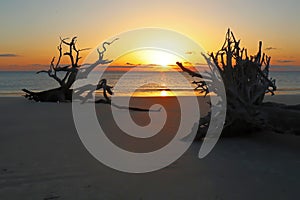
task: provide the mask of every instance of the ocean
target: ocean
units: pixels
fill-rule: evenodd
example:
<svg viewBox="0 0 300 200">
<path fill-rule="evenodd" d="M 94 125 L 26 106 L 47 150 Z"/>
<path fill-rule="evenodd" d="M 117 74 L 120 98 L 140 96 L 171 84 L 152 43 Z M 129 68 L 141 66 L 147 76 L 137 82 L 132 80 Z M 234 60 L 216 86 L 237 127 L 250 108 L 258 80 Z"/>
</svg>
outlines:
<svg viewBox="0 0 300 200">
<path fill-rule="evenodd" d="M 187 80 L 187 84 L 183 84 L 181 80 L 178 77 L 178 73 L 170 72 L 134 72 L 128 77 L 124 78 L 124 81 L 119 88 L 116 95 L 124 96 L 129 95 L 132 88 L 136 88 L 137 83 L 140 84 L 133 96 L 172 96 L 172 91 L 176 91 L 176 95 L 188 95 L 192 92 L 194 86 L 190 84 L 194 79 L 186 74 L 187 73 L 180 72 Z M 32 71 L 21 72 L 11 71 L 0 71 L 0 96 L 20 96 L 24 94 L 22 91 L 23 88 L 34 91 L 38 91 L 50 89 L 58 86 L 58 84 L 46 74 L 37 74 Z M 277 90 L 276 94 L 300 94 L 300 71 L 290 71 L 288 72 L 283 71 L 279 72 L 270 72 L 270 77 L 276 79 Z M 120 80 L 120 79 L 124 74 L 124 72 L 114 72 L 110 71 L 104 73 L 102 77 L 107 79 L 109 85 L 115 86 Z M 97 72 L 93 74 L 93 78 L 98 78 L 99 74 Z M 149 81 L 154 81 L 157 83 L 149 83 Z"/>
</svg>

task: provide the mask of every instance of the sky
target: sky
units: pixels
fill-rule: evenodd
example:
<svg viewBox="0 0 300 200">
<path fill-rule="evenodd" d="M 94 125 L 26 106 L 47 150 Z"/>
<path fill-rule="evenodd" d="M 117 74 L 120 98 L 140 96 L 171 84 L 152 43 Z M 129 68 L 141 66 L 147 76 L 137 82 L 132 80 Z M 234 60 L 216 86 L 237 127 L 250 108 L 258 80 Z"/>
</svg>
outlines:
<svg viewBox="0 0 300 200">
<path fill-rule="evenodd" d="M 246 47 L 251 54 L 256 53 L 259 39 L 263 41 L 264 51 L 273 58 L 270 64 L 281 66 L 300 66 L 300 17 L 298 13 L 300 6 L 300 0 L 246 0 L 209 0 L 205 1 L 199 0 L 153 0 L 149 1 L 133 0 L 88 0 L 84 1 L 76 0 L 55 1 L 35 0 L 0 0 L 0 30 L 1 34 L 0 41 L 0 70 L 34 70 L 48 67 L 53 56 L 57 54 L 56 47 L 59 42 L 59 37 L 68 37 L 77 36 L 79 47 L 95 47 L 99 42 L 125 31 L 146 27 L 156 27 L 174 30 L 191 38 L 201 45 L 209 52 L 216 51 L 222 46 L 227 28 L 231 28 L 237 38 L 242 40 L 241 44 Z"/>
</svg>

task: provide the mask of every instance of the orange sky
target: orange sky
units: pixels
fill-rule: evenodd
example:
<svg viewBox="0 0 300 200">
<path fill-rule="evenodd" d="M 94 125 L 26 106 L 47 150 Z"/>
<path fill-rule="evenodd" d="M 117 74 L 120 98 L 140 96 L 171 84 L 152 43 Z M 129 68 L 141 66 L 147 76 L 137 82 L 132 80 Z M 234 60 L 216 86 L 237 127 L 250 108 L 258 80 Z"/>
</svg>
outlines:
<svg viewBox="0 0 300 200">
<path fill-rule="evenodd" d="M 58 3 L 50 1 L 31 1 L 11 0 L 0 3 L 1 32 L 0 43 L 0 70 L 35 70 L 47 67 L 53 56 L 57 55 L 56 48 L 60 36 L 65 37 L 79 36 L 78 45 L 83 48 L 88 47 L 94 48 L 99 42 L 125 31 L 143 27 L 160 27 L 175 30 L 191 38 L 201 45 L 208 51 L 216 51 L 221 47 L 227 28 L 230 27 L 235 33 L 237 38 L 243 39 L 241 44 L 249 49 L 250 54 L 256 53 L 259 39 L 263 41 L 265 52 L 272 57 L 272 65 L 289 66 L 300 66 L 300 30 L 298 9 L 300 5 L 299 1 L 288 0 L 284 1 L 269 1 L 265 0 L 243 1 L 233 0 L 223 1 L 219 0 L 213 1 L 189 0 L 185 1 L 173 0 L 159 1 L 155 0 L 149 1 L 130 1 L 126 0 L 106 1 L 66 1 Z M 151 64 L 149 59 L 145 59 L 143 64 Z"/>
</svg>

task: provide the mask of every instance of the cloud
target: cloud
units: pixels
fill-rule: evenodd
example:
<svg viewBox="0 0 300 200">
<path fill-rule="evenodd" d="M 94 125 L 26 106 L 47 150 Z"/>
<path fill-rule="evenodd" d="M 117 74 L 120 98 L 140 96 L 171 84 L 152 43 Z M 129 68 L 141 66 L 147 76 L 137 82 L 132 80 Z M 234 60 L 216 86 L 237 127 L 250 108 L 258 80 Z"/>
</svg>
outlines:
<svg viewBox="0 0 300 200">
<path fill-rule="evenodd" d="M 17 57 L 20 55 L 8 53 L 2 53 L 1 55 L 0 53 L 0 57 Z"/>
<path fill-rule="evenodd" d="M 153 67 L 157 66 L 161 66 L 159 64 L 155 64 L 152 63 L 145 65 L 150 67 L 154 66 Z"/>
<path fill-rule="evenodd" d="M 269 47 L 265 48 L 266 51 L 277 50 L 279 48 L 273 47 Z"/>
<path fill-rule="evenodd" d="M 295 60 L 277 60 L 277 62 L 282 63 L 288 63 L 295 62 Z"/>
<path fill-rule="evenodd" d="M 31 67 L 49 67 L 49 64 L 37 64 L 33 63 L 35 64 L 30 64 Z"/>
<path fill-rule="evenodd" d="M 207 63 L 202 63 L 198 62 L 194 64 L 197 66 L 201 65 L 205 65 L 206 67 Z"/>
<path fill-rule="evenodd" d="M 300 67 L 296 66 L 279 66 L 273 65 L 272 67 L 272 71 L 295 71 L 299 72 L 300 71 Z"/>
<path fill-rule="evenodd" d="M 136 64 L 128 62 L 127 61 L 126 65 L 133 66 L 138 66 L 142 64 Z"/>
</svg>

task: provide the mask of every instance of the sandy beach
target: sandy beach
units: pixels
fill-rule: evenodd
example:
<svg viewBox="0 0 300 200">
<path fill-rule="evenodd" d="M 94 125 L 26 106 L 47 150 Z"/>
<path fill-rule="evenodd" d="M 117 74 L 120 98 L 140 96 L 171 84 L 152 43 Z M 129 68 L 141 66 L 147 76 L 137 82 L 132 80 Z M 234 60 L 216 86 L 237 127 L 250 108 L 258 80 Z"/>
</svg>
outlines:
<svg viewBox="0 0 300 200">
<path fill-rule="evenodd" d="M 300 149 L 300 138 L 292 135 L 283 135 L 266 132 L 261 132 L 244 137 L 224 138 L 219 141 L 211 153 L 203 159 L 196 157 L 202 142 L 194 142 L 187 152 L 178 160 L 169 166 L 159 171 L 143 174 L 131 174 L 119 172 L 109 168 L 92 157 L 87 151 L 81 142 L 75 128 L 72 117 L 71 103 L 37 103 L 26 100 L 20 97 L 0 97 L 1 117 L 0 152 L 0 199 L 26 199 L 30 200 L 65 199 L 295 199 L 299 192 L 298 187 L 300 183 L 300 161 L 299 157 Z M 300 96 L 274 96 L 272 101 L 285 101 L 289 103 L 299 103 Z M 152 102 L 154 98 L 143 98 L 144 105 Z M 111 126 L 111 134 L 115 136 L 117 129 Z M 106 110 L 108 105 L 99 104 L 100 109 Z M 132 112 L 133 117 L 137 115 L 141 116 L 140 112 Z M 155 98 L 159 101 L 163 103 L 163 99 Z"/>
<path fill-rule="evenodd" d="M 299 16 L 300 0 L 274 1 L 195 1 L 140 1 L 126 0 L 104 1 L 42 1 L 2 0 L 0 4 L 1 27 L 0 60 L 0 200 L 295 200 L 300 199 L 300 36 Z"/>
</svg>

